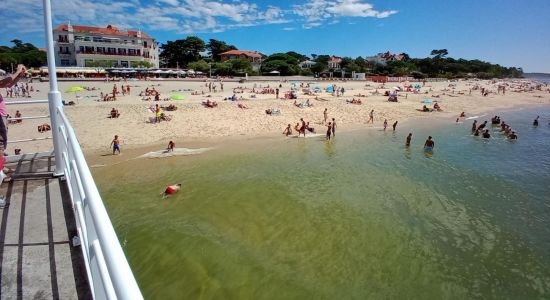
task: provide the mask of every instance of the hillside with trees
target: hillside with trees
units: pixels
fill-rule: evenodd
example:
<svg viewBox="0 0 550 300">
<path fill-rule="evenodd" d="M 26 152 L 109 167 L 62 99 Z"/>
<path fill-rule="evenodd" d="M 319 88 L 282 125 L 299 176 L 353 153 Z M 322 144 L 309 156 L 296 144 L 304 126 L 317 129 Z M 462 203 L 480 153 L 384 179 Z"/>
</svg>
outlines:
<svg viewBox="0 0 550 300">
<path fill-rule="evenodd" d="M 10 42 L 13 43 L 13 47 L 5 46 L 0 46 L 0 68 L 7 71 L 11 71 L 12 66 L 15 67 L 19 64 L 23 64 L 28 67 L 40 67 L 46 64 L 46 53 L 40 50 L 33 45 L 29 43 L 23 43 L 21 40 L 15 39 Z"/>
</svg>

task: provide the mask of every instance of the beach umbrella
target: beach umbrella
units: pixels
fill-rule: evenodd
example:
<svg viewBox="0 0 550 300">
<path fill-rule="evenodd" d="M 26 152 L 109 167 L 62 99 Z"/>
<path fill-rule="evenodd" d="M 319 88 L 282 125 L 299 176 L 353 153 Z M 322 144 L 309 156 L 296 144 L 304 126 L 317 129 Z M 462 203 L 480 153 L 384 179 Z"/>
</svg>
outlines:
<svg viewBox="0 0 550 300">
<path fill-rule="evenodd" d="M 75 86 L 71 87 L 66 90 L 64 91 L 68 93 L 71 92 L 76 92 L 84 90 L 81 86 Z"/>
<path fill-rule="evenodd" d="M 77 92 L 80 91 L 85 90 L 80 86 L 75 86 L 71 87 L 64 91 L 68 93 L 73 92 L 75 93 L 75 97 L 78 98 L 78 96 Z"/>
<path fill-rule="evenodd" d="M 0 75 L 5 75 L 6 73 L 7 72 L 1 69 L 0 70 Z"/>
<path fill-rule="evenodd" d="M 400 88 L 396 86 L 394 86 L 393 89 L 396 90 L 400 90 Z"/>
<path fill-rule="evenodd" d="M 174 94 L 176 95 L 172 95 L 170 98 L 173 100 L 183 100 L 186 98 L 183 95 L 179 94 Z"/>
</svg>

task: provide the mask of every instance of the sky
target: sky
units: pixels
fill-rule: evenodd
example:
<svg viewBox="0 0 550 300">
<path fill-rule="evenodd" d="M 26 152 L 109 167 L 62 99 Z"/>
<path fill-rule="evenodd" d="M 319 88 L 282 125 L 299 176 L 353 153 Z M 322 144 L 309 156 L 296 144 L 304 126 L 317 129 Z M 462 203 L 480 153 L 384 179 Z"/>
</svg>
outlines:
<svg viewBox="0 0 550 300">
<path fill-rule="evenodd" d="M 277 1 L 255 0 L 112 0 L 51 0 L 55 26 L 69 22 L 80 25 L 103 26 L 110 24 L 123 29 L 141 29 L 162 43 L 195 35 L 206 41 L 211 38 L 225 41 L 243 50 L 256 50 L 268 55 L 279 52 L 295 51 L 306 55 L 317 54 L 357 57 L 364 57 L 387 51 L 394 53 L 404 52 L 413 57 L 428 57 L 432 49 L 447 49 L 451 58 L 479 59 L 506 66 L 522 67 L 526 72 L 541 72 L 550 73 L 550 0 L 415 0 L 281 0 Z M 44 48 L 42 1 L 34 0 L 0 0 L 0 45 L 11 45 L 10 40 L 17 38 Z"/>
</svg>

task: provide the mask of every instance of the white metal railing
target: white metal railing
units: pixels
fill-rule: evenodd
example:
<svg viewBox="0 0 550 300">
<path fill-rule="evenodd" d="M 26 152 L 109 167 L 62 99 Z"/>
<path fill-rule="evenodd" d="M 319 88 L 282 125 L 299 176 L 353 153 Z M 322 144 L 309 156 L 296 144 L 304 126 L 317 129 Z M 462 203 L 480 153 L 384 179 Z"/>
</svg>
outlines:
<svg viewBox="0 0 550 300">
<path fill-rule="evenodd" d="M 86 265 L 91 288 L 95 299 L 143 299 L 137 284 L 126 259 L 95 183 L 80 147 L 73 129 L 61 107 L 56 110 L 55 117 L 58 121 L 56 130 L 60 137 L 59 143 L 54 151 L 61 151 L 62 161 L 62 173 L 64 174 L 75 213 L 82 250 Z"/>
<path fill-rule="evenodd" d="M 53 142 L 55 158 L 55 168 L 54 175 L 65 177 L 74 213 L 79 238 L 91 291 L 94 299 L 120 299 L 139 300 L 143 297 L 127 261 L 88 166 L 74 131 L 71 125 L 63 111 L 62 98 L 57 86 L 57 79 L 55 62 L 50 0 L 43 0 L 46 44 L 50 90 L 48 94 L 48 100 L 34 100 L 12 101 L 5 103 L 11 105 L 47 103 L 49 108 L 49 116 L 30 116 L 18 118 L 11 118 L 12 120 L 49 118 L 51 123 L 52 137 L 24 139 L 9 142 L 26 142 L 52 138 Z"/>
</svg>

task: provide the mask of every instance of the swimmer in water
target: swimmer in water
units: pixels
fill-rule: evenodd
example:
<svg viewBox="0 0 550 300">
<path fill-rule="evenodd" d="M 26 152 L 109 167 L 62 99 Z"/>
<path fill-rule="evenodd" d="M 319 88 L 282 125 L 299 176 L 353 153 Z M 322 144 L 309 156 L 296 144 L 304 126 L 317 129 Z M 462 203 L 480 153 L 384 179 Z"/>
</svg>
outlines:
<svg viewBox="0 0 550 300">
<path fill-rule="evenodd" d="M 171 195 L 176 193 L 180 191 L 181 187 L 181 184 L 174 184 L 176 185 L 171 185 L 167 187 L 163 195 L 164 195 L 165 198 L 167 195 Z"/>
<path fill-rule="evenodd" d="M 515 131 L 511 131 L 513 132 L 508 136 L 508 138 L 513 140 L 517 140 L 518 137 L 517 136 L 515 133 Z"/>
<path fill-rule="evenodd" d="M 539 116 L 537 116 L 535 120 L 533 122 L 533 126 L 538 126 L 539 124 L 539 120 L 538 122 Z"/>
<path fill-rule="evenodd" d="M 490 134 L 488 128 L 483 134 L 483 138 L 490 138 Z"/>
<path fill-rule="evenodd" d="M 472 130 L 470 131 L 475 132 L 477 128 L 477 120 L 474 120 L 474 121 L 472 125 Z"/>
<path fill-rule="evenodd" d="M 410 146 L 412 137 L 412 133 L 409 133 L 406 139 L 406 146 Z"/>
</svg>

